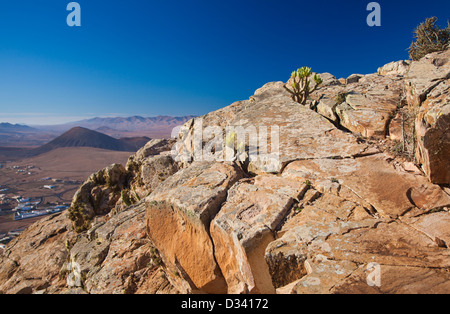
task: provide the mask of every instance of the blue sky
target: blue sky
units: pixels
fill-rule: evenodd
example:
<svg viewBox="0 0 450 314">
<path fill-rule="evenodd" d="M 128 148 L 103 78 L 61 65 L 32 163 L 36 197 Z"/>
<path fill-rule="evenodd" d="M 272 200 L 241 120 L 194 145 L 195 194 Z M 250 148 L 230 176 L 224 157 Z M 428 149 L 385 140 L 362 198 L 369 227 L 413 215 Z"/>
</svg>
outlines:
<svg viewBox="0 0 450 314">
<path fill-rule="evenodd" d="M 412 40 L 412 30 L 429 16 L 438 16 L 441 27 L 446 25 L 450 10 L 450 0 L 406 1 L 391 0 L 378 2 L 381 6 L 381 27 L 370 27 L 366 24 L 368 0 L 322 1 L 284 0 L 168 1 L 130 0 L 125 1 L 79 0 L 81 8 L 81 27 L 69 27 L 66 23 L 68 0 L 0 0 L 0 122 L 39 124 L 54 124 L 93 116 L 170 115 L 201 115 L 249 97 L 257 88 L 270 81 L 286 81 L 293 70 L 302 66 L 309 66 L 318 72 L 329 72 L 338 77 L 346 77 L 353 73 L 373 73 L 381 66 L 389 62 L 408 58 L 407 50 Z"/>
</svg>

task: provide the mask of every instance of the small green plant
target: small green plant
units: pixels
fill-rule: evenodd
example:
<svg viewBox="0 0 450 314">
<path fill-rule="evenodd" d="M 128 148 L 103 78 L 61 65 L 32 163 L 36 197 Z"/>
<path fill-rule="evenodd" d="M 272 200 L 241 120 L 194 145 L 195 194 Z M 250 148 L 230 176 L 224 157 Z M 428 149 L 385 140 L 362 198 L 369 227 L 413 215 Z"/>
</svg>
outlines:
<svg viewBox="0 0 450 314">
<path fill-rule="evenodd" d="M 346 98 L 348 94 L 347 92 L 340 92 L 342 93 L 338 93 L 338 95 L 336 95 L 334 99 L 338 105 L 339 105 L 346 101 Z"/>
<path fill-rule="evenodd" d="M 413 42 L 409 48 L 409 54 L 411 59 L 415 61 L 419 60 L 426 55 L 433 52 L 443 51 L 449 48 L 450 40 L 450 24 L 449 22 L 447 28 L 442 29 L 437 26 L 436 23 L 438 19 L 436 17 L 426 18 L 425 22 L 421 23 L 414 31 L 414 36 L 415 42 Z"/>
<path fill-rule="evenodd" d="M 311 68 L 303 67 L 291 73 L 292 85 L 291 83 L 292 90 L 285 86 L 284 87 L 292 96 L 293 100 L 305 106 L 307 100 L 310 98 L 310 94 L 314 92 L 323 82 L 323 81 L 318 74 L 313 75 L 313 79 L 316 84 L 315 86 L 311 88 L 311 82 L 310 77 L 312 74 Z"/>
<path fill-rule="evenodd" d="M 405 147 L 403 143 L 400 141 L 397 140 L 393 141 L 391 148 L 390 146 L 390 151 L 397 156 L 400 156 L 404 154 L 405 152 Z"/>
<path fill-rule="evenodd" d="M 227 147 L 234 148 L 235 146 L 236 137 L 236 133 L 234 132 L 227 134 L 226 138 L 225 139 L 225 146 Z"/>
<path fill-rule="evenodd" d="M 134 203 L 132 199 L 129 194 L 129 191 L 125 189 L 121 191 L 121 196 L 123 201 L 126 206 L 130 206 Z"/>
<path fill-rule="evenodd" d="M 237 133 L 233 132 L 228 134 L 227 135 L 225 139 L 225 150 L 226 158 L 236 160 L 240 162 L 244 162 L 247 158 L 248 156 L 246 152 L 246 148 L 245 143 L 240 140 L 237 140 Z"/>
<path fill-rule="evenodd" d="M 163 261 L 158 250 L 157 249 L 152 247 L 150 250 L 150 254 L 151 262 L 150 264 L 153 266 L 159 267 L 164 265 Z"/>
<path fill-rule="evenodd" d="M 71 206 L 68 211 L 69 213 L 69 218 L 73 223 L 74 230 L 78 233 L 80 233 L 89 229 L 90 229 L 91 225 L 91 218 L 86 212 L 84 208 L 84 205 L 78 202 L 74 202 Z"/>
</svg>

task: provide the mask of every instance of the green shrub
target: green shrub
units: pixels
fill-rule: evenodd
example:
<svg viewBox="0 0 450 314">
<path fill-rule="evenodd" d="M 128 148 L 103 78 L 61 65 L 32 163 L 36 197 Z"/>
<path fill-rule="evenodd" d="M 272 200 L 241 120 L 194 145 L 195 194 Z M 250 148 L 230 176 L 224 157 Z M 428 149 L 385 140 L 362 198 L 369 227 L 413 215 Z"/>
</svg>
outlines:
<svg viewBox="0 0 450 314">
<path fill-rule="evenodd" d="M 83 204 L 82 204 L 78 202 L 74 202 L 71 206 L 68 211 L 69 215 L 69 218 L 73 223 L 74 230 L 78 233 L 80 233 L 89 229 L 90 229 L 91 225 L 91 217 L 87 215 L 85 210 Z"/>
<path fill-rule="evenodd" d="M 129 207 L 130 206 L 131 206 L 133 202 L 132 201 L 128 193 L 128 190 L 122 190 L 121 192 L 121 196 L 124 204 Z"/>
<path fill-rule="evenodd" d="M 338 95 L 336 95 L 334 99 L 338 105 L 339 105 L 346 101 L 346 98 L 348 94 L 347 92 L 340 92 L 342 93 L 338 93 Z"/>
<path fill-rule="evenodd" d="M 303 67 L 291 73 L 291 78 L 293 81 L 291 85 L 292 90 L 285 86 L 284 87 L 292 96 L 293 100 L 305 106 L 307 100 L 309 99 L 310 94 L 314 92 L 323 82 L 319 75 L 315 74 L 313 77 L 313 79 L 316 84 L 312 89 L 310 86 L 311 82 L 310 77 L 312 74 L 311 68 Z"/>
<path fill-rule="evenodd" d="M 448 27 L 444 29 L 439 28 L 436 24 L 438 19 L 436 17 L 426 18 L 426 21 L 417 26 L 417 27 L 414 31 L 414 36 L 415 42 L 412 43 L 409 49 L 409 54 L 411 59 L 415 61 L 419 60 L 427 54 L 434 52 L 442 51 L 447 49 L 450 43 L 450 23 L 448 23 Z"/>
</svg>

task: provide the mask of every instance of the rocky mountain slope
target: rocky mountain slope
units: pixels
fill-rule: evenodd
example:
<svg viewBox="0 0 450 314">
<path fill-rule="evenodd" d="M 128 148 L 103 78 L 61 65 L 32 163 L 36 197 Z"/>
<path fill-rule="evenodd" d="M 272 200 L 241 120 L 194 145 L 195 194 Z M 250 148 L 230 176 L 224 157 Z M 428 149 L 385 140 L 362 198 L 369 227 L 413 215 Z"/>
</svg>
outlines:
<svg viewBox="0 0 450 314">
<path fill-rule="evenodd" d="M 46 218 L 38 222 L 9 244 L 0 260 L 0 292 L 7 293 L 369 293 L 450 293 L 450 188 L 450 132 L 450 50 L 429 55 L 416 62 L 394 62 L 380 68 L 376 74 L 358 75 L 338 80 L 330 74 L 321 73 L 324 83 L 303 106 L 293 101 L 281 82 L 267 83 L 248 99 L 185 123 L 178 139 L 151 141 L 129 159 L 126 166 L 112 165 L 94 174 L 79 188 L 68 212 Z M 205 148 L 213 137 L 230 126 L 240 126 L 246 129 L 271 132 L 276 127 L 270 140 L 244 144 L 247 154 L 233 161 L 199 160 L 198 147 L 208 156 L 221 152 L 222 144 Z M 252 150 L 272 151 L 278 146 L 274 159 L 250 158 Z M 197 135 L 199 124 L 205 130 L 201 139 Z"/>
</svg>

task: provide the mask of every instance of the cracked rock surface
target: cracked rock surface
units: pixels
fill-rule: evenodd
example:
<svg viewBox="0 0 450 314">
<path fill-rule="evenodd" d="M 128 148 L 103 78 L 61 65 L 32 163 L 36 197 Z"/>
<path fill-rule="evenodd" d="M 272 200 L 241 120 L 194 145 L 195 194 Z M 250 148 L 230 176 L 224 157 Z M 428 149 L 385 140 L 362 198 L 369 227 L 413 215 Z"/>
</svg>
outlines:
<svg viewBox="0 0 450 314">
<path fill-rule="evenodd" d="M 249 98 L 192 120 L 183 126 L 177 139 L 153 140 L 130 158 L 126 166 L 112 165 L 91 176 L 79 189 L 68 213 L 50 216 L 35 223 L 8 245 L 0 259 L 0 293 L 278 293 L 282 294 L 377 293 L 450 293 L 450 163 L 449 104 L 450 50 L 429 55 L 417 62 L 399 61 L 382 66 L 376 74 L 355 75 L 339 80 L 329 73 L 321 73 L 324 82 L 303 106 L 293 101 L 280 82 L 267 83 Z M 213 160 L 200 158 L 196 149 L 200 147 L 204 158 L 225 153 L 224 142 L 213 142 L 216 134 L 224 134 L 228 127 L 240 127 L 246 131 L 244 160 Z M 271 153 L 277 161 L 251 158 L 251 152 L 257 150 Z M 248 135 L 267 131 L 270 139 L 250 142 Z M 76 286 L 68 284 L 75 274 L 79 280 Z M 412 148 L 407 155 L 397 151 Z"/>
</svg>

